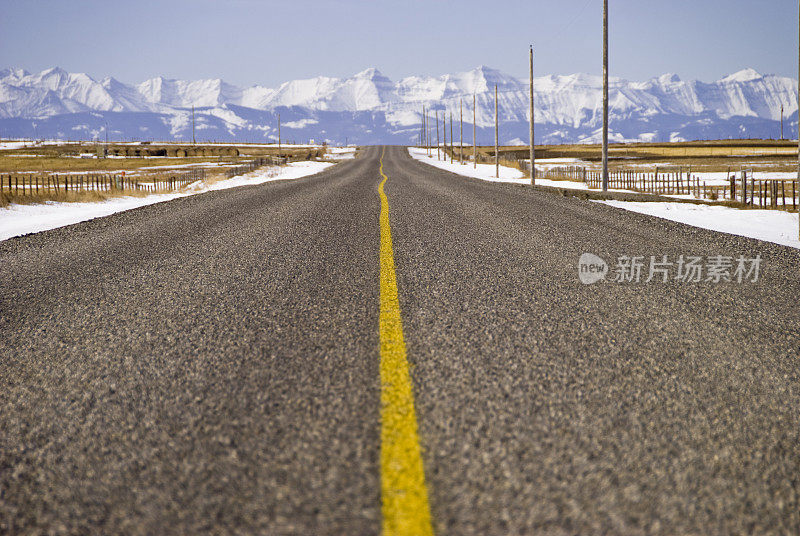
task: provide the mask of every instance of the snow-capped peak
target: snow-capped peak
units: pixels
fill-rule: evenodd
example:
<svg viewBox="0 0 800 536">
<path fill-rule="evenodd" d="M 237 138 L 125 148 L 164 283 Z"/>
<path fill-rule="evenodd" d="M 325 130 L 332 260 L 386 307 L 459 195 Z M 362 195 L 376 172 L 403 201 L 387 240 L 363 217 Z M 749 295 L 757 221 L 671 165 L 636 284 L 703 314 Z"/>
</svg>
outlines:
<svg viewBox="0 0 800 536">
<path fill-rule="evenodd" d="M 20 68 L 11 67 L 0 70 L 0 81 L 17 81 L 20 79 L 30 75 L 31 74 L 27 70 Z"/>
<path fill-rule="evenodd" d="M 657 78 L 658 82 L 662 85 L 664 85 L 680 83 L 681 81 L 680 77 L 674 73 L 665 73 Z"/>
<path fill-rule="evenodd" d="M 353 78 L 360 79 L 374 80 L 377 79 L 383 79 L 387 78 L 375 67 L 370 67 L 354 75 Z"/>
<path fill-rule="evenodd" d="M 186 108 L 194 106 L 237 129 L 251 121 L 254 128 L 277 107 L 292 107 L 293 122 L 316 118 L 305 125 L 318 124 L 326 136 L 354 120 L 353 112 L 370 112 L 370 117 L 383 117 L 392 127 L 416 130 L 423 104 L 427 109 L 468 115 L 475 94 L 477 128 L 494 127 L 494 85 L 498 85 L 498 104 L 501 125 L 523 125 L 527 122 L 529 101 L 527 79 L 521 80 L 483 64 L 471 70 L 438 76 L 409 76 L 394 83 L 373 66 L 347 78 L 320 77 L 286 82 L 275 88 L 256 86 L 242 89 L 217 78 L 197 80 L 177 80 L 159 76 L 133 86 L 108 77 L 98 82 L 85 74 L 72 74 L 56 67 L 33 74 L 18 68 L 0 69 L 0 118 L 39 118 L 79 112 L 152 112 L 177 117 L 175 124 L 185 124 Z M 684 81 L 670 73 L 638 83 L 612 77 L 610 91 L 611 130 L 631 132 L 624 137 L 636 139 L 638 128 L 646 139 L 670 139 L 673 128 L 681 130 L 681 136 L 740 136 L 745 127 L 738 123 L 735 132 L 715 130 L 718 121 L 758 120 L 764 129 L 779 118 L 782 105 L 785 118 L 796 114 L 797 81 L 786 77 L 764 76 L 752 69 L 745 69 L 715 82 Z M 535 78 L 536 119 L 550 141 L 578 141 L 593 138 L 603 117 L 600 111 L 602 88 L 600 76 L 577 73 L 566 75 L 548 75 Z M 325 127 L 318 113 L 345 114 Z M 702 126 L 687 134 L 682 125 L 689 125 L 703 120 Z"/>
<path fill-rule="evenodd" d="M 725 82 L 746 82 L 758 79 L 763 78 L 762 75 L 755 70 L 751 68 L 747 68 L 734 73 L 729 75 L 725 77 L 720 81 Z"/>
</svg>

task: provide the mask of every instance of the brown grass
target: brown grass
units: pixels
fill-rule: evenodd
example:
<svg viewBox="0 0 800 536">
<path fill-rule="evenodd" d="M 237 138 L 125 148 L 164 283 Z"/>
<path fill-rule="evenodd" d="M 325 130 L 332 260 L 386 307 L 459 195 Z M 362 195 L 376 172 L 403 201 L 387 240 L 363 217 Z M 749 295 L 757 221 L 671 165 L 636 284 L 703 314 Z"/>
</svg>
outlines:
<svg viewBox="0 0 800 536">
<path fill-rule="evenodd" d="M 15 155 L 7 155 L 0 151 L 0 173 L 26 173 L 49 172 L 53 173 L 76 172 L 109 172 L 122 170 L 129 171 L 134 171 L 153 166 L 168 166 L 172 167 L 188 164 L 200 164 L 209 162 L 209 157 L 165 158 L 125 158 L 91 159 L 72 158 L 60 156 L 48 156 L 26 157 Z M 213 160 L 211 164 L 215 166 L 217 162 L 230 163 L 234 164 L 248 160 L 247 158 L 237 157 L 221 157 Z"/>
<path fill-rule="evenodd" d="M 0 173 L 21 172 L 27 173 L 44 172 L 60 173 L 67 172 L 108 172 L 121 170 L 134 171 L 150 166 L 169 167 L 190 164 L 207 164 L 212 168 L 219 162 L 236 164 L 248 161 L 255 157 L 278 156 L 278 146 L 262 147 L 239 144 L 227 146 L 182 145 L 178 144 L 146 144 L 142 145 L 108 144 L 108 155 L 125 155 L 125 158 L 79 158 L 81 154 L 96 153 L 98 145 L 91 143 L 69 143 L 61 145 L 46 145 L 4 150 L 0 150 Z M 288 148 L 282 147 L 280 153 L 292 160 L 307 160 L 321 157 L 324 153 L 324 148 Z"/>
<path fill-rule="evenodd" d="M 154 181 L 164 181 L 170 173 L 137 175 L 135 180 L 144 187 L 140 189 L 124 188 L 125 189 L 95 190 L 90 189 L 65 191 L 62 187 L 66 182 L 66 176 L 59 176 L 58 189 L 48 188 L 43 187 L 45 183 L 40 183 L 40 189 L 38 193 L 19 195 L 9 193 L 7 184 L 4 180 L 0 189 L 0 206 L 6 206 L 10 203 L 25 204 L 35 204 L 47 201 L 70 202 L 86 202 L 101 201 L 116 197 L 126 196 L 141 197 L 154 194 L 179 192 L 184 191 L 189 184 L 170 190 L 161 188 L 153 189 Z M 226 178 L 223 170 L 216 169 L 206 172 L 205 184 L 212 184 L 222 179 Z"/>
<path fill-rule="evenodd" d="M 111 198 L 124 196 L 143 197 L 150 194 L 150 192 L 126 189 L 125 190 L 101 191 L 80 191 L 78 192 L 50 191 L 46 193 L 37 195 L 9 195 L 7 191 L 0 193 L 0 207 L 4 207 L 11 203 L 18 204 L 36 204 L 43 203 L 47 201 L 70 202 L 92 202 L 103 201 Z"/>
<path fill-rule="evenodd" d="M 251 161 L 254 156 L 278 156 L 278 147 L 259 147 L 243 145 L 225 147 L 209 146 L 170 145 L 161 147 L 157 145 L 109 145 L 109 154 L 125 153 L 132 156 L 124 158 L 80 158 L 76 155 L 95 152 L 97 145 L 73 143 L 71 144 L 39 146 L 6 150 L 0 150 L 0 207 L 10 203 L 33 204 L 47 201 L 78 202 L 100 201 L 119 196 L 144 196 L 156 193 L 147 189 L 132 189 L 100 191 L 90 189 L 66 192 L 61 189 L 43 188 L 45 184 L 65 185 L 68 178 L 72 181 L 78 179 L 74 174 L 86 173 L 100 175 L 110 175 L 122 171 L 140 183 L 147 184 L 157 180 L 163 180 L 171 174 L 185 172 L 196 168 L 178 167 L 187 164 L 195 164 L 206 169 L 205 182 L 210 184 L 225 178 L 226 167 L 220 167 L 217 163 L 241 164 Z M 39 193 L 22 195 L 11 194 L 8 189 L 8 174 L 26 175 L 25 183 L 30 183 L 30 174 L 39 178 Z M 323 157 L 325 148 L 282 148 L 280 154 L 288 156 L 290 161 L 307 160 Z M 180 157 L 141 157 L 148 152 L 185 155 Z M 22 184 L 21 177 L 12 176 L 12 184 Z M 164 167 L 158 170 L 144 169 L 150 167 Z M 185 156 L 187 152 L 198 156 Z M 168 190 L 158 190 L 162 194 Z"/>
<path fill-rule="evenodd" d="M 612 170 L 635 167 L 643 171 L 658 164 L 692 169 L 697 172 L 737 171 L 743 168 L 764 171 L 786 172 L 797 170 L 797 142 L 765 140 L 716 140 L 698 142 L 610 144 L 609 149 L 609 165 Z M 597 144 L 577 145 L 544 145 L 535 147 L 537 158 L 577 158 L 598 166 L 601 161 L 601 146 Z M 499 148 L 501 160 L 528 159 L 529 149 L 524 146 L 504 146 Z M 494 162 L 494 146 L 478 147 L 479 162 Z"/>
</svg>

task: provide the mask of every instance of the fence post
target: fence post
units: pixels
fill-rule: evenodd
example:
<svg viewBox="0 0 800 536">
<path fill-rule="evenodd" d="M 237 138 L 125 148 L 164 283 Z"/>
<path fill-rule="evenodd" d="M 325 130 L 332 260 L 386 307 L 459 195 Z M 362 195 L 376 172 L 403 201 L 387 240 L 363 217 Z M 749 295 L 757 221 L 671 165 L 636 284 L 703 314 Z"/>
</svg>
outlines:
<svg viewBox="0 0 800 536">
<path fill-rule="evenodd" d="M 742 184 L 741 189 L 740 187 L 742 194 L 742 200 L 743 204 L 747 205 L 748 203 L 747 192 L 747 185 L 746 172 L 747 171 L 743 170 L 741 171 L 742 175 L 741 180 Z"/>
<path fill-rule="evenodd" d="M 782 203 L 784 207 L 784 210 L 786 207 L 786 201 L 785 196 L 786 198 L 785 189 L 785 181 L 781 181 L 781 191 Z"/>
<path fill-rule="evenodd" d="M 653 193 L 657 193 L 658 183 L 659 168 L 656 166 L 653 179 Z"/>
</svg>

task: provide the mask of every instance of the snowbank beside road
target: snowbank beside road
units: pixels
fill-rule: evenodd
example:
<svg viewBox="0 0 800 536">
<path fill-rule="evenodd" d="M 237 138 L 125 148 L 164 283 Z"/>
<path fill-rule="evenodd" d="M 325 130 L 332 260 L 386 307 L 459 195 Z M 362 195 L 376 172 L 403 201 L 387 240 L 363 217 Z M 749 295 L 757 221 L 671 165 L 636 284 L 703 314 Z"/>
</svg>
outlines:
<svg viewBox="0 0 800 536">
<path fill-rule="evenodd" d="M 144 197 L 125 196 L 98 202 L 49 202 L 29 205 L 13 204 L 5 208 L 0 208 L 0 240 L 69 225 L 152 204 L 206 192 L 263 183 L 271 181 L 295 179 L 318 173 L 335 164 L 324 162 L 302 161 L 292 163 L 280 168 L 270 167 L 257 170 L 247 174 L 209 184 L 195 183 L 182 192 L 149 195 Z"/>
<path fill-rule="evenodd" d="M 354 159 L 358 147 L 347 146 L 349 147 L 328 147 L 326 150 L 326 157 L 336 160 Z"/>
<path fill-rule="evenodd" d="M 711 230 L 762 240 L 792 247 L 800 248 L 798 237 L 798 215 L 776 210 L 745 210 L 727 207 L 687 203 L 659 202 L 636 202 L 609 200 L 599 202 L 620 208 Z M 409 152 L 413 158 L 441 169 L 466 176 L 494 182 L 529 184 L 529 179 L 516 169 L 500 166 L 500 179 L 495 177 L 495 168 L 493 164 L 479 164 L 474 169 L 472 163 L 462 165 L 456 162 L 437 160 L 436 156 L 428 157 L 425 148 L 409 148 Z M 536 185 L 570 189 L 587 190 L 587 185 L 580 182 L 536 179 Z M 626 190 L 610 189 L 611 192 L 630 192 Z M 672 196 L 691 198 L 693 196 Z"/>
<path fill-rule="evenodd" d="M 479 164 L 475 167 L 471 161 L 462 165 L 456 161 L 452 162 L 442 160 L 438 160 L 435 154 L 435 148 L 432 157 L 428 157 L 425 148 L 411 147 L 408 153 L 415 159 L 435 167 L 458 174 L 491 182 L 498 182 L 529 185 L 530 180 L 527 174 L 515 168 L 500 165 L 500 178 L 495 177 L 495 164 Z M 536 178 L 536 185 L 581 190 L 587 190 L 588 186 L 582 182 L 563 180 L 555 180 Z M 577 159 L 560 159 L 546 159 L 544 167 L 577 163 Z M 612 192 L 630 192 L 627 190 L 611 189 Z M 541 169 L 537 159 L 537 172 Z"/>
<path fill-rule="evenodd" d="M 425 148 L 412 147 L 408 149 L 411 156 L 415 159 L 438 168 L 455 173 L 492 182 L 500 182 L 524 184 L 530 182 L 519 169 L 500 166 L 500 178 L 495 177 L 495 168 L 494 164 L 484 164 L 480 163 L 474 167 L 473 163 L 465 161 L 463 165 L 455 161 L 451 163 L 447 160 L 438 160 L 436 156 L 436 151 L 434 148 L 432 157 L 427 156 L 427 152 Z"/>
<path fill-rule="evenodd" d="M 715 231 L 761 240 L 800 249 L 800 239 L 798 239 L 798 215 L 778 210 L 745 210 L 720 206 L 714 206 L 685 203 L 657 202 L 638 202 L 607 200 L 597 202 L 632 211 Z"/>
</svg>

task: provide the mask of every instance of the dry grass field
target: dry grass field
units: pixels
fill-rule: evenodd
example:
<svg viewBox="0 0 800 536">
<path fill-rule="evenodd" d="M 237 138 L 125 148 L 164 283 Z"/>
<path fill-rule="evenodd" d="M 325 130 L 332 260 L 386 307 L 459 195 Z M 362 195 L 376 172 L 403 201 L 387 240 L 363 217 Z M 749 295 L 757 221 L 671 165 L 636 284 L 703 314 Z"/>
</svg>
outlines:
<svg viewBox="0 0 800 536">
<path fill-rule="evenodd" d="M 150 168 L 177 169 L 192 166 L 212 168 L 221 165 L 235 165 L 261 156 L 278 156 L 278 147 L 251 145 L 212 146 L 171 144 L 155 145 L 108 144 L 108 158 L 92 158 L 97 152 L 98 145 L 91 143 L 69 143 L 56 145 L 42 145 L 0 150 L 0 173 L 35 173 L 39 172 L 54 173 L 83 172 L 146 171 Z M 322 156 L 323 148 L 290 147 L 281 149 L 281 155 L 288 156 L 290 160 L 304 160 Z"/>
<path fill-rule="evenodd" d="M 640 143 L 610 144 L 609 152 L 610 188 L 663 195 L 675 195 L 705 201 L 724 201 L 744 207 L 771 208 L 796 212 L 800 195 L 800 184 L 795 177 L 798 168 L 797 142 L 769 140 L 717 140 L 709 141 L 666 143 Z M 586 145 L 569 145 L 536 146 L 537 174 L 539 178 L 558 181 L 584 182 L 589 189 L 600 188 L 601 148 L 600 144 Z M 526 146 L 502 146 L 499 151 L 501 165 L 517 168 L 527 173 L 529 150 Z M 494 146 L 477 147 L 479 163 L 494 163 Z M 473 148 L 465 147 L 465 156 L 471 157 Z M 455 158 L 459 153 L 459 148 L 455 147 Z M 748 184 L 741 183 L 745 177 Z"/>
<path fill-rule="evenodd" d="M 708 141 L 665 143 L 638 143 L 610 144 L 609 149 L 609 164 L 612 169 L 624 169 L 633 165 L 655 167 L 656 165 L 689 167 L 698 172 L 719 172 L 738 170 L 743 168 L 779 172 L 790 172 L 797 169 L 797 143 L 793 141 L 763 140 L 716 140 Z M 535 147 L 537 159 L 568 158 L 580 159 L 591 165 L 601 163 L 601 146 L 597 144 L 577 144 L 573 145 L 544 145 Z M 523 146 L 504 146 L 499 148 L 500 159 L 510 162 L 528 159 L 528 148 Z M 479 160 L 492 161 L 494 154 L 494 146 L 478 147 Z M 470 155 L 473 147 L 465 148 Z"/>
<path fill-rule="evenodd" d="M 156 192 L 176 191 L 197 180 L 214 182 L 225 177 L 225 171 L 262 157 L 277 157 L 279 153 L 277 146 L 248 145 L 119 144 L 76 143 L 34 144 L 21 147 L 0 149 L 0 207 L 12 203 L 37 203 L 45 201 L 97 201 L 121 195 L 141 196 Z M 291 161 L 318 159 L 324 155 L 326 149 L 319 147 L 290 147 L 281 147 L 280 155 Z M 187 176 L 193 172 L 202 174 L 202 179 Z M 98 154 L 106 153 L 107 157 L 97 158 Z"/>
</svg>

